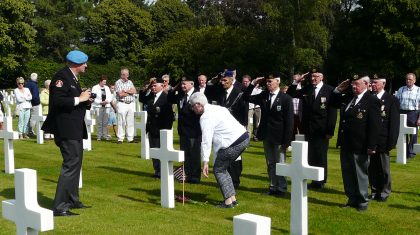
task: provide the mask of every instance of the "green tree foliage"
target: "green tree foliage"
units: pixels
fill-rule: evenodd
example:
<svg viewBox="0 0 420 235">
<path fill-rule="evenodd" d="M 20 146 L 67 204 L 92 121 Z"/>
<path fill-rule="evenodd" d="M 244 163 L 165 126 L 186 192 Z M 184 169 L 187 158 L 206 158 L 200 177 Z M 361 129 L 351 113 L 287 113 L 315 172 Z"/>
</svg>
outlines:
<svg viewBox="0 0 420 235">
<path fill-rule="evenodd" d="M 24 62 L 30 59 L 33 55 L 35 43 L 35 31 L 31 26 L 30 18 L 33 14 L 34 7 L 27 1 L 23 0 L 2 0 L 0 3 L 0 80 L 3 86 L 7 84 L 14 84 L 14 79 L 18 76 L 23 76 Z"/>
<path fill-rule="evenodd" d="M 156 29 L 152 23 L 152 18 L 150 13 L 140 8 L 129 0 L 122 0 L 118 1 L 108 0 L 104 0 L 89 13 L 86 28 L 86 50 L 96 62 L 105 63 L 113 59 L 119 61 L 125 61 L 135 63 L 141 63 L 144 58 L 143 51 L 152 41 Z"/>
<path fill-rule="evenodd" d="M 401 86 L 404 75 L 408 72 L 415 72 L 419 75 L 420 69 L 420 2 L 415 0 L 397 0 L 393 1 L 377 0 L 363 0 L 355 2 L 350 12 L 341 12 L 341 17 L 338 24 L 333 47 L 330 53 L 329 70 L 335 75 L 341 77 L 346 77 L 356 72 L 379 73 L 385 74 L 390 79 L 395 79 L 395 85 Z"/>
<path fill-rule="evenodd" d="M 55 0 L 35 0 L 34 4 L 36 8 L 35 15 L 33 22 L 37 32 L 36 42 L 39 48 L 38 53 L 43 58 L 47 57 L 62 62 L 69 49 L 77 48 L 82 45 L 84 37 L 84 33 L 83 29 L 86 24 L 86 14 L 92 7 L 92 3 L 85 0 L 63 0 L 59 1 Z"/>
<path fill-rule="evenodd" d="M 193 12 L 190 9 L 187 4 L 184 3 L 180 0 L 158 0 L 150 9 L 152 16 L 153 21 L 156 26 L 156 37 L 157 41 L 163 41 L 167 36 L 184 28 L 188 28 L 190 26 L 194 16 Z"/>
</svg>

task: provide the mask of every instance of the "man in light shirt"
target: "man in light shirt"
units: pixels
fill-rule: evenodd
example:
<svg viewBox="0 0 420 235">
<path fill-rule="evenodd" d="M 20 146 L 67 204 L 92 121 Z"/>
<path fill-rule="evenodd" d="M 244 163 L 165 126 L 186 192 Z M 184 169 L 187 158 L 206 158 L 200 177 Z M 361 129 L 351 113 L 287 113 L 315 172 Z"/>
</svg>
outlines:
<svg viewBox="0 0 420 235">
<path fill-rule="evenodd" d="M 195 92 L 191 97 L 189 101 L 193 110 L 197 115 L 201 115 L 200 120 L 200 124 L 202 133 L 201 152 L 204 164 L 203 169 L 203 173 L 205 177 L 208 177 L 209 168 L 208 164 L 211 152 L 211 148 L 213 144 L 214 155 L 216 157 L 213 169 L 216 178 L 224 198 L 224 201 L 216 206 L 222 208 L 232 208 L 237 205 L 236 192 L 230 175 L 227 171 L 227 169 L 241 154 L 245 150 L 249 143 L 249 136 L 244 126 L 239 123 L 230 113 L 225 107 L 209 104 L 205 95 L 199 92 Z"/>
</svg>

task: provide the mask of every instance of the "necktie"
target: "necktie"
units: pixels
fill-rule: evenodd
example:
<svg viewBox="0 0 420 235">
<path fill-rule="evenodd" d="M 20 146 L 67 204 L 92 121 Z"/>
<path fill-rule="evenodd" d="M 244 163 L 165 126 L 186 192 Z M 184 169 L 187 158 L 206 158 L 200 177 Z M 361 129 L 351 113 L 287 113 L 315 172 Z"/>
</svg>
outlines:
<svg viewBox="0 0 420 235">
<path fill-rule="evenodd" d="M 354 107 L 356 103 L 357 97 L 358 96 L 355 96 L 347 108 L 346 111 Z"/>
<path fill-rule="evenodd" d="M 313 100 L 317 99 L 316 98 L 316 94 L 317 96 L 316 92 L 317 86 L 314 86 L 313 89 Z"/>
<path fill-rule="evenodd" d="M 226 90 L 225 93 L 223 100 L 222 98 L 222 106 L 225 106 L 226 102 L 227 104 L 228 93 Z"/>
<path fill-rule="evenodd" d="M 188 97 L 188 93 L 187 95 L 186 93 L 183 99 L 181 109 L 187 106 Z"/>
<path fill-rule="evenodd" d="M 272 103 L 274 102 L 272 102 L 273 96 L 276 94 L 270 93 L 269 96 L 269 107 L 271 108 L 272 107 Z"/>
<path fill-rule="evenodd" d="M 156 100 L 156 94 L 153 94 L 153 104 L 155 104 Z"/>
</svg>

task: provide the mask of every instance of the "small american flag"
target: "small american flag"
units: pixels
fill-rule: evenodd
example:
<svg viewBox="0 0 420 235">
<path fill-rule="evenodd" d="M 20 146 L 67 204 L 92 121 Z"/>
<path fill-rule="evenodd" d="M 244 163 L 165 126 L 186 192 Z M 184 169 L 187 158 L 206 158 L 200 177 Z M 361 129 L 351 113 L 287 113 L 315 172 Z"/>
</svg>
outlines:
<svg viewBox="0 0 420 235">
<path fill-rule="evenodd" d="M 182 182 L 186 180 L 186 176 L 184 172 L 184 168 L 182 164 L 181 166 L 179 166 L 175 168 L 173 174 L 174 172 L 174 176 L 177 181 Z"/>
</svg>

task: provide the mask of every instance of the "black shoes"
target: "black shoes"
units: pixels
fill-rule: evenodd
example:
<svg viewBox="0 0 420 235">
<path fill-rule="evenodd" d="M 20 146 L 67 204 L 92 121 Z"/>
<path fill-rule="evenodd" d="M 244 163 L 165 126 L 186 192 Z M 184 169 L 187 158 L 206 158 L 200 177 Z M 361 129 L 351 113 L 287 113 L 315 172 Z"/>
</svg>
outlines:
<svg viewBox="0 0 420 235">
<path fill-rule="evenodd" d="M 79 205 L 71 207 L 71 209 L 88 209 L 93 207 L 91 206 L 89 206 L 82 204 Z"/>
<path fill-rule="evenodd" d="M 373 195 L 369 195 L 369 199 L 371 200 L 375 200 L 379 202 L 386 202 L 388 198 L 389 197 L 383 197 L 379 195 L 381 194 L 371 194 Z"/>
<path fill-rule="evenodd" d="M 62 216 L 74 216 L 79 215 L 79 214 L 72 212 L 68 210 L 69 211 L 54 211 L 53 213 L 55 217 Z"/>
<path fill-rule="evenodd" d="M 367 210 L 368 206 L 369 205 L 355 205 L 348 203 L 347 204 L 341 205 L 340 208 L 355 208 L 357 211 L 362 212 Z"/>
<path fill-rule="evenodd" d="M 287 194 L 286 193 L 282 191 L 269 189 L 270 190 L 263 194 L 277 197 L 283 197 Z"/>
<path fill-rule="evenodd" d="M 221 208 L 228 209 L 233 208 L 237 205 L 239 204 L 235 201 L 230 204 L 228 204 L 228 205 L 223 202 L 220 202 L 222 203 L 216 205 L 217 208 Z"/>
<path fill-rule="evenodd" d="M 309 189 L 319 189 L 317 190 L 323 189 L 325 188 L 325 184 L 323 183 L 315 183 L 313 182 L 306 187 Z"/>
</svg>

